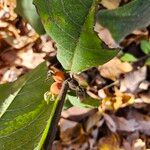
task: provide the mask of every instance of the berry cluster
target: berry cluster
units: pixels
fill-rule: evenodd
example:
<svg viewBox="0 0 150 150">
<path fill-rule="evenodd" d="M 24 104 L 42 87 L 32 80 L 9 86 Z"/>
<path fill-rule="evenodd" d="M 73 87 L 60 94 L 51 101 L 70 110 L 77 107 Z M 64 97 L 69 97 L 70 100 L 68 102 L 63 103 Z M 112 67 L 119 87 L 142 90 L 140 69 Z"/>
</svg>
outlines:
<svg viewBox="0 0 150 150">
<path fill-rule="evenodd" d="M 50 89 L 50 93 L 53 95 L 58 95 L 60 92 L 62 85 L 63 81 L 65 80 L 65 76 L 63 72 L 61 71 L 56 71 L 53 76 L 53 79 L 56 81 L 51 85 Z"/>
</svg>

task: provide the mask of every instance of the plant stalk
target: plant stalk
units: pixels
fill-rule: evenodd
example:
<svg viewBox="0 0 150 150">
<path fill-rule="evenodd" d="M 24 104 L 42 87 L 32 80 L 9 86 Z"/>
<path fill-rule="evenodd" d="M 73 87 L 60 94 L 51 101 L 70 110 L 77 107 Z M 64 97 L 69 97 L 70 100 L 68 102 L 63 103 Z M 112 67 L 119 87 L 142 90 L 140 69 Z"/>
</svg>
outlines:
<svg viewBox="0 0 150 150">
<path fill-rule="evenodd" d="M 44 148 L 44 150 L 51 150 L 52 148 L 53 141 L 54 141 L 57 130 L 58 124 L 61 114 L 63 106 L 67 92 L 69 87 L 68 85 L 68 81 L 66 79 L 63 84 L 59 95 L 58 96 L 58 102 L 56 110 L 52 120 L 53 124 L 54 125 L 50 126 L 49 131 L 47 137 L 45 141 Z"/>
</svg>

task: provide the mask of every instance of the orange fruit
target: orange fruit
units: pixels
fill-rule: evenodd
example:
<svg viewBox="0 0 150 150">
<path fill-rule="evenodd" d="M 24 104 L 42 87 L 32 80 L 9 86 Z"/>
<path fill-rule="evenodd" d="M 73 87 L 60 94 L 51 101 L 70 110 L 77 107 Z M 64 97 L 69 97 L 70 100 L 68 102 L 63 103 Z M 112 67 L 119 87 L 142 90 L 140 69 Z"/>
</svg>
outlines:
<svg viewBox="0 0 150 150">
<path fill-rule="evenodd" d="M 56 82 L 63 82 L 65 80 L 65 76 L 63 72 L 62 71 L 58 71 L 54 73 L 53 78 Z"/>
<path fill-rule="evenodd" d="M 51 94 L 58 95 L 60 92 L 62 85 L 62 83 L 56 82 L 55 82 L 51 85 L 50 90 Z"/>
</svg>

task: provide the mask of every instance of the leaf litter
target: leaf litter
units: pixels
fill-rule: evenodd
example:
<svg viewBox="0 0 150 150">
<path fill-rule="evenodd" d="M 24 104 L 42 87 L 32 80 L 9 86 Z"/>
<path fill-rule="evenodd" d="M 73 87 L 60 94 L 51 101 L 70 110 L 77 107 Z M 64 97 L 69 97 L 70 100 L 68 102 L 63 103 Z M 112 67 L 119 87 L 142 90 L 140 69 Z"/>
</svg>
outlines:
<svg viewBox="0 0 150 150">
<path fill-rule="evenodd" d="M 28 72 L 32 69 L 33 69 L 37 66 L 42 62 L 45 60 L 43 58 L 51 52 L 54 51 L 53 44 L 52 40 L 48 37 L 45 35 L 39 37 L 29 24 L 14 12 L 15 4 L 16 6 L 16 1 L 14 0 L 4 0 L 0 1 L 0 67 L 1 71 L 0 78 L 0 82 L 1 84 L 7 82 L 12 82 L 18 78 L 20 76 Z M 17 74 L 13 76 L 12 78 L 12 74 Z M 8 79 L 9 75 L 11 77 Z M 38 52 L 39 50 L 40 48 L 40 52 Z M 36 52 L 35 50 L 36 47 Z M 11 73 L 14 72 L 16 73 Z"/>
</svg>

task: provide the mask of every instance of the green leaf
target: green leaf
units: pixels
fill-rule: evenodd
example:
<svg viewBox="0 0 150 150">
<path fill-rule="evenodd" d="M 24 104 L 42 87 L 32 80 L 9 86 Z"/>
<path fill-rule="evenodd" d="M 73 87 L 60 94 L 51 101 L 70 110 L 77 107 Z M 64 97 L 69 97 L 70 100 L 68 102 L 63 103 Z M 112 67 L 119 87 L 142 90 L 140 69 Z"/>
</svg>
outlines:
<svg viewBox="0 0 150 150">
<path fill-rule="evenodd" d="M 149 25 L 150 23 L 150 0 L 134 0 L 129 3 L 123 6 L 113 10 L 100 10 L 98 14 L 97 15 L 97 19 L 100 24 L 104 27 L 108 28 L 110 31 L 114 39 L 118 42 L 120 42 L 126 36 L 132 32 L 134 31 L 132 30 L 143 28 Z"/>
<path fill-rule="evenodd" d="M 146 54 L 150 54 L 150 42 L 145 40 L 142 40 L 141 43 L 141 47 L 142 51 Z"/>
<path fill-rule="evenodd" d="M 96 0 L 41 0 L 33 0 L 36 6 L 41 18 L 46 31 L 53 38 L 57 45 L 58 51 L 57 57 L 60 62 L 66 70 L 70 70 L 73 72 L 77 72 L 85 70 L 93 66 L 97 66 L 106 62 L 115 56 L 117 52 L 115 51 L 104 49 L 101 47 L 102 41 L 98 37 L 94 30 L 95 18 L 95 14 Z"/>
<path fill-rule="evenodd" d="M 145 63 L 145 65 L 150 66 L 150 58 L 148 58 Z"/>
<path fill-rule="evenodd" d="M 31 25 L 35 30 L 39 35 L 40 33 L 40 35 L 45 33 L 45 31 L 40 19 L 39 14 L 38 16 L 35 6 L 31 3 L 33 3 L 33 0 L 17 0 L 17 6 L 15 10 L 16 12 L 17 13 L 30 23 Z"/>
<path fill-rule="evenodd" d="M 137 58 L 132 55 L 133 54 L 126 53 L 122 56 L 124 57 L 121 57 L 121 59 L 122 61 L 133 62 L 137 61 Z"/>
<path fill-rule="evenodd" d="M 94 108 L 98 108 L 100 104 L 100 100 L 91 98 L 92 97 L 89 97 L 85 98 L 82 102 L 83 104 L 89 107 Z"/>
<path fill-rule="evenodd" d="M 73 106 L 67 98 L 67 96 L 64 104 L 63 109 L 64 110 L 66 110 L 72 107 Z"/>
<path fill-rule="evenodd" d="M 77 96 L 71 95 L 70 96 L 68 93 L 67 98 L 72 105 L 75 106 L 83 108 L 97 108 L 100 104 L 99 100 L 91 98 L 92 97 L 88 97 L 83 100 L 82 99 L 82 103 L 81 101 Z"/>
<path fill-rule="evenodd" d="M 46 101 L 45 102 L 43 95 L 49 88 L 52 82 L 52 78 L 49 82 L 45 82 L 47 71 L 47 66 L 43 63 L 40 65 L 30 73 L 22 77 L 18 80 L 16 82 L 2 85 L 0 85 L 0 150 L 13 150 L 11 149 L 20 150 L 26 150 L 41 149 L 44 142 L 54 114 L 55 110 L 57 106 L 57 101 L 50 101 L 48 105 Z"/>
</svg>

